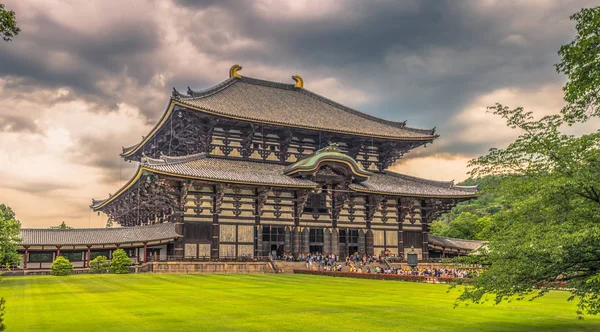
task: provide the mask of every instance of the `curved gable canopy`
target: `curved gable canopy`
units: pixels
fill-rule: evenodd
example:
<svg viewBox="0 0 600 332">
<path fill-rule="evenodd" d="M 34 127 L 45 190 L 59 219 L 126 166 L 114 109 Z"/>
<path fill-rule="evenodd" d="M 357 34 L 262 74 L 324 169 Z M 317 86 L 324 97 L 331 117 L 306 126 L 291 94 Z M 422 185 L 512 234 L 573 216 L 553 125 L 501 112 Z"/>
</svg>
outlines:
<svg viewBox="0 0 600 332">
<path fill-rule="evenodd" d="M 366 181 L 373 173 L 365 170 L 358 162 L 348 155 L 340 152 L 338 144 L 333 143 L 328 146 L 313 153 L 300 160 L 295 163 L 287 166 L 282 173 L 288 176 L 301 175 L 314 175 L 325 163 L 332 164 L 340 164 L 347 168 L 352 174 L 355 180 L 358 182 Z"/>
</svg>

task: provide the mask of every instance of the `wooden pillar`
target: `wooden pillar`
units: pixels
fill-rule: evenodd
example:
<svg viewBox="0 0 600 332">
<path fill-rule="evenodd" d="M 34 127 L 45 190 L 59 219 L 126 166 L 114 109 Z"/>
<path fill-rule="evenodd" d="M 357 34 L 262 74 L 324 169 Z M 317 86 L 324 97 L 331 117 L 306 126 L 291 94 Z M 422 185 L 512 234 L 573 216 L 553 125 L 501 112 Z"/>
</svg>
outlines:
<svg viewBox="0 0 600 332">
<path fill-rule="evenodd" d="M 87 248 L 86 258 L 86 262 L 85 267 L 90 267 L 91 253 L 91 246 L 88 245 Z"/>
<path fill-rule="evenodd" d="M 400 221 L 399 219 L 398 224 L 398 255 L 402 261 L 403 259 L 404 261 L 404 241 L 403 228 L 403 224 L 404 220 Z"/>
<path fill-rule="evenodd" d="M 304 227 L 302 233 L 302 244 L 303 242 L 302 249 L 302 253 L 310 253 L 310 231 L 308 227 Z"/>
<path fill-rule="evenodd" d="M 366 232 L 365 236 L 365 240 L 366 254 L 369 255 L 373 255 L 375 254 L 374 249 L 374 244 L 373 231 L 370 229 L 369 228 Z"/>
<path fill-rule="evenodd" d="M 442 247 L 442 256 L 440 257 L 445 258 L 446 258 L 445 247 Z"/>
<path fill-rule="evenodd" d="M 302 247 L 301 242 L 301 237 L 300 230 L 298 226 L 294 226 L 293 230 L 292 231 L 292 253 L 294 257 L 298 257 L 300 255 Z"/>
<path fill-rule="evenodd" d="M 284 241 L 284 250 L 285 254 L 290 254 L 292 251 L 292 242 L 290 226 L 285 226 Z"/>
<path fill-rule="evenodd" d="M 27 269 L 29 251 L 29 247 L 25 247 L 24 260 L 24 269 Z"/>
<path fill-rule="evenodd" d="M 262 227 L 260 224 L 260 215 L 261 209 L 260 211 L 259 193 L 259 189 L 254 189 L 254 210 L 255 232 L 255 256 L 264 256 L 263 249 Z"/>
<path fill-rule="evenodd" d="M 422 219 L 422 234 L 423 238 L 422 253 L 422 259 L 425 260 L 429 259 L 428 245 L 428 241 L 429 225 L 426 221 L 424 223 Z"/>
<path fill-rule="evenodd" d="M 144 263 L 148 261 L 147 252 L 147 242 L 143 242 L 144 246 L 143 253 L 144 257 L 142 262 L 144 262 Z"/>
<path fill-rule="evenodd" d="M 323 229 L 323 254 L 327 255 L 331 254 L 332 250 L 331 249 L 331 242 L 332 244 L 331 237 L 331 232 L 330 228 L 327 228 Z"/>
<path fill-rule="evenodd" d="M 215 259 L 219 258 L 220 235 L 219 214 L 219 207 L 221 203 L 218 196 L 223 194 L 218 191 L 225 189 L 221 188 L 217 188 L 215 185 L 214 190 L 212 209 L 213 216 L 212 221 L 212 232 L 213 234 L 212 239 L 211 254 L 211 258 Z"/>
<path fill-rule="evenodd" d="M 338 232 L 337 228 L 333 228 L 331 231 L 331 254 L 333 254 L 337 256 L 339 255 L 339 239 Z"/>
<path fill-rule="evenodd" d="M 362 230 L 359 230 L 359 240 L 358 238 L 359 244 L 358 242 L 359 248 L 359 254 L 361 254 L 361 255 L 366 253 L 365 234 L 364 230 L 360 229 Z M 355 253 L 347 253 L 347 255 L 350 255 Z"/>
<path fill-rule="evenodd" d="M 263 227 L 264 226 L 256 224 L 258 225 L 255 225 L 255 256 L 265 256 L 263 250 Z"/>
<path fill-rule="evenodd" d="M 60 256 L 60 252 L 61 246 L 57 246 L 57 250 L 56 257 Z"/>
</svg>

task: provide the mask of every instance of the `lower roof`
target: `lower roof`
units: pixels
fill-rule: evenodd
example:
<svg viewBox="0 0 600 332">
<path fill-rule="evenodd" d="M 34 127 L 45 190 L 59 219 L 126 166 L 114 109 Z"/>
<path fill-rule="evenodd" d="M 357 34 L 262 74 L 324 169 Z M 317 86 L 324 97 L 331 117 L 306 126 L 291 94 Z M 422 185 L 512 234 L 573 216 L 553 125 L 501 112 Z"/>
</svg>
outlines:
<svg viewBox="0 0 600 332">
<path fill-rule="evenodd" d="M 134 227 L 100 228 L 74 229 L 45 229 L 21 228 L 20 238 L 24 241 L 18 244 L 22 246 L 40 246 L 44 245 L 55 246 L 88 245 L 119 244 L 138 242 L 146 242 L 175 239 L 181 236 L 175 230 L 175 223 L 164 223 L 152 225 Z"/>
<path fill-rule="evenodd" d="M 435 245 L 447 248 L 454 248 L 467 250 L 472 251 L 480 248 L 484 243 L 484 241 L 459 239 L 455 238 L 450 238 L 432 235 L 430 233 L 429 238 L 429 243 Z"/>
<path fill-rule="evenodd" d="M 145 172 L 181 178 L 228 183 L 265 186 L 273 186 L 293 188 L 318 188 L 320 184 L 307 179 L 286 175 L 286 167 L 283 165 L 242 160 L 227 159 L 210 156 L 204 153 L 178 157 L 162 156 L 159 160 L 145 156 L 142 159 L 136 175 L 123 187 L 107 199 L 101 200 L 93 200 L 91 207 L 96 210 L 100 209 L 118 197 L 136 183 Z M 373 173 L 366 181 L 350 184 L 349 189 L 358 192 L 396 196 L 442 198 L 474 198 L 477 192 L 477 186 L 469 187 L 457 186 L 451 181 L 435 181 L 387 171 L 383 173 Z"/>
</svg>

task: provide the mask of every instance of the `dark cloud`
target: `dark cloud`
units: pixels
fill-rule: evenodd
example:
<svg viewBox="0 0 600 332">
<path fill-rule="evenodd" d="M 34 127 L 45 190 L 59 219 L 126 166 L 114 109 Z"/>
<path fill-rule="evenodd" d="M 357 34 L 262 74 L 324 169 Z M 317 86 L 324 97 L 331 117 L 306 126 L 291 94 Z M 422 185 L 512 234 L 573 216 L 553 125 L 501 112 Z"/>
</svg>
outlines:
<svg viewBox="0 0 600 332">
<path fill-rule="evenodd" d="M 60 190 L 65 190 L 74 189 L 78 187 L 74 184 L 66 183 L 61 183 L 41 181 L 19 181 L 18 183 L 12 184 L 5 184 L 7 189 L 8 188 L 29 194 L 37 196 L 45 196 L 53 193 Z"/>
<path fill-rule="evenodd" d="M 326 77 L 336 77 L 345 84 L 377 97 L 377 101 L 360 107 L 369 113 L 396 120 L 409 119 L 409 124 L 418 127 L 437 126 L 444 135 L 453 135 L 462 128 L 448 126 L 448 121 L 467 102 L 476 96 L 506 86 L 525 87 L 564 80 L 552 70 L 559 46 L 572 38 L 573 28 L 567 17 L 586 2 L 534 5 L 525 3 L 510 5 L 469 1 L 377 2 L 351 1 L 344 4 L 338 12 L 323 16 L 289 15 L 293 9 L 277 2 L 260 7 L 251 2 L 182 0 L 174 3 L 185 9 L 176 21 L 179 38 L 188 40 L 200 53 L 216 61 L 245 62 L 280 68 L 294 68 L 307 70 L 306 83 Z M 40 12 L 28 21 L 28 27 L 9 48 L 0 49 L 0 74 L 23 78 L 45 87 L 68 87 L 78 96 L 113 108 L 118 102 L 128 102 L 139 107 L 152 121 L 162 113 L 170 86 L 200 87 L 217 83 L 197 75 L 198 70 L 174 72 L 166 78 L 165 86 L 157 90 L 145 89 L 157 73 L 165 72 L 168 67 L 163 54 L 167 45 L 159 21 L 151 18 L 117 22 L 89 31 L 74 28 L 61 20 Z M 29 130 L 27 126 L 12 119 L 17 129 Z"/>
<path fill-rule="evenodd" d="M 281 67 L 299 67 L 314 72 L 316 68 L 321 75 L 334 76 L 354 87 L 379 96 L 381 101 L 360 107 L 373 114 L 396 120 L 409 119 L 409 124 L 419 127 L 437 126 L 445 135 L 455 135 L 462 128 L 448 126 L 448 121 L 469 101 L 479 95 L 504 87 L 528 87 L 565 80 L 554 71 L 553 64 L 559 60 L 556 54 L 559 47 L 571 39 L 574 29 L 567 17 L 587 4 L 583 2 L 564 2 L 560 4 L 490 3 L 470 1 L 426 1 L 409 4 L 405 2 L 368 2 L 360 1 L 345 3 L 343 12 L 320 19 L 300 18 L 285 20 L 264 18 L 248 1 L 243 4 L 229 2 L 181 1 L 178 3 L 200 12 L 204 20 L 191 21 L 184 24 L 187 36 L 200 51 L 222 57 Z M 240 38 L 260 42 L 264 47 L 248 47 L 230 48 Z M 485 151 L 484 147 L 469 145 L 478 153 Z M 309 90 L 311 77 L 304 77 Z M 465 149 L 451 146 L 453 152 Z"/>
</svg>

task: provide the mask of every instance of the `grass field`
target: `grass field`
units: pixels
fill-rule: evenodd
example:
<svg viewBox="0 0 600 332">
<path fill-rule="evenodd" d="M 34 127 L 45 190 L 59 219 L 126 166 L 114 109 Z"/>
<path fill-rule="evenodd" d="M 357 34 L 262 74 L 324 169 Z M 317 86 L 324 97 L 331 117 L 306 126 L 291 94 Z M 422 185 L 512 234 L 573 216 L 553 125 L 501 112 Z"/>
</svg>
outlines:
<svg viewBox="0 0 600 332">
<path fill-rule="evenodd" d="M 243 331 L 374 331 L 382 330 L 417 331 L 600 331 L 600 317 L 588 317 L 584 320 L 577 320 L 574 303 L 566 302 L 568 294 L 564 292 L 553 292 L 540 300 L 504 303 L 497 306 L 487 305 L 462 306 L 452 309 L 457 290 L 447 293 L 448 286 L 392 281 L 368 280 L 300 275 L 81 275 L 64 277 L 41 276 L 19 277 L 5 277 L 0 285 L 0 295 L 7 299 L 6 323 L 9 331 Z"/>
</svg>

